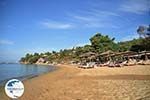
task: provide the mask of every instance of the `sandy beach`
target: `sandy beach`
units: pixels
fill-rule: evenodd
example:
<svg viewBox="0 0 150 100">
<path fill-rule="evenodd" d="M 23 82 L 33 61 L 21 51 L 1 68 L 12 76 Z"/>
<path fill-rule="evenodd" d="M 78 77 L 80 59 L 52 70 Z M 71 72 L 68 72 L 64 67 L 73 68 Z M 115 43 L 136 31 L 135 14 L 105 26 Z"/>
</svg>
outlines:
<svg viewBox="0 0 150 100">
<path fill-rule="evenodd" d="M 18 98 L 21 100 L 150 100 L 150 65 L 145 65 L 127 66 L 120 68 L 114 68 L 102 67 L 90 69 L 82 69 L 75 67 L 77 66 L 69 65 L 60 65 L 58 70 L 30 79 L 27 80 L 23 82 L 25 87 L 25 91 L 22 97 Z M 4 91 L 1 86 L 1 93 L 0 98 L 2 98 L 2 100 L 9 100 L 9 98 L 5 95 Z"/>
</svg>

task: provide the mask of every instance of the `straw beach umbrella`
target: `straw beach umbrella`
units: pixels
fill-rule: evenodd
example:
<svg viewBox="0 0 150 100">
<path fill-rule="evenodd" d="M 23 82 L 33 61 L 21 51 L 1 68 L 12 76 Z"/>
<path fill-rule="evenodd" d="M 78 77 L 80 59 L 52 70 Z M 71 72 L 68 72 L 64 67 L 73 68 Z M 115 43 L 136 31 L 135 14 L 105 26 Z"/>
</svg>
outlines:
<svg viewBox="0 0 150 100">
<path fill-rule="evenodd" d="M 109 50 L 105 52 L 104 52 L 99 55 L 100 56 L 107 58 L 109 58 L 109 60 L 112 60 L 111 55 L 115 53 L 114 52 L 110 50 Z"/>
<path fill-rule="evenodd" d="M 85 53 L 81 55 L 80 56 L 81 60 L 85 62 L 90 61 L 91 61 L 97 58 L 98 55 L 96 53 L 92 52 L 89 52 Z"/>
<path fill-rule="evenodd" d="M 148 56 L 150 56 L 150 51 L 144 51 L 140 52 L 141 55 L 145 55 L 145 60 L 148 60 Z"/>
</svg>

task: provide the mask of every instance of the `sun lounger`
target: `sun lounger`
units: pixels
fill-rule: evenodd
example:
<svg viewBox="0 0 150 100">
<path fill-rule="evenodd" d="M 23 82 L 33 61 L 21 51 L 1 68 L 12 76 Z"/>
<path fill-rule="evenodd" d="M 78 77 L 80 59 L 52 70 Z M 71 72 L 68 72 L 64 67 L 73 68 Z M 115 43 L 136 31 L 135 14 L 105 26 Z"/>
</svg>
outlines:
<svg viewBox="0 0 150 100">
<path fill-rule="evenodd" d="M 103 64 L 99 64 L 101 67 L 106 66 L 108 66 L 110 63 L 110 61 L 107 62 Z"/>
<path fill-rule="evenodd" d="M 141 61 L 137 62 L 137 64 L 142 65 L 144 65 L 144 61 L 143 60 L 139 60 Z"/>
<path fill-rule="evenodd" d="M 124 62 L 120 63 L 120 66 L 128 66 L 127 61 L 122 61 Z"/>
<path fill-rule="evenodd" d="M 129 62 L 127 64 L 128 66 L 132 66 L 137 64 L 136 60 L 134 59 L 135 60 L 129 59 Z"/>
<path fill-rule="evenodd" d="M 124 66 L 120 63 L 115 63 L 115 67 L 121 67 Z"/>
<path fill-rule="evenodd" d="M 108 66 L 111 67 L 115 67 L 115 66 L 114 62 L 110 62 Z"/>
<path fill-rule="evenodd" d="M 150 60 L 146 60 L 142 62 L 145 64 L 143 65 L 150 65 Z"/>
<path fill-rule="evenodd" d="M 87 63 L 83 65 L 81 65 L 77 68 L 82 68 L 86 69 L 90 68 L 94 68 L 95 64 L 94 62 L 89 62 L 91 63 Z"/>
</svg>

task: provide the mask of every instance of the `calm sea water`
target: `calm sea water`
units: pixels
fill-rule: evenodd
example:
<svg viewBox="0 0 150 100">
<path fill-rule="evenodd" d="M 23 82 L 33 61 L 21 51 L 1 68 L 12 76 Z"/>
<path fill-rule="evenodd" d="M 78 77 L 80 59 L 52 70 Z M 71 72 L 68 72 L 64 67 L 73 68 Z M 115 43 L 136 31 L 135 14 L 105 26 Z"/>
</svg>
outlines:
<svg viewBox="0 0 150 100">
<path fill-rule="evenodd" d="M 31 65 L 15 64 L 0 64 L 0 83 L 1 83 L 5 80 L 7 80 L 13 78 L 23 79 L 28 77 L 30 77 L 28 78 L 33 77 L 40 74 L 51 71 L 55 70 L 56 68 L 52 66 L 48 66 L 36 65 Z"/>
</svg>

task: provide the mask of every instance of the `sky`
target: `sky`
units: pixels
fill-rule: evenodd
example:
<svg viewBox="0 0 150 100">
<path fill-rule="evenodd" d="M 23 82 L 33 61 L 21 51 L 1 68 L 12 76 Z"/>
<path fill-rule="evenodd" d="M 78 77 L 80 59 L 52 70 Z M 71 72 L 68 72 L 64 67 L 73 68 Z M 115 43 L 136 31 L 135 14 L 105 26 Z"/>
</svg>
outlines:
<svg viewBox="0 0 150 100">
<path fill-rule="evenodd" d="M 101 33 L 104 35 L 108 35 L 112 38 L 115 37 L 115 42 L 130 40 L 134 38 L 138 38 L 136 31 L 139 25 L 150 25 L 150 0 L 0 0 L 0 62 L 4 61 L 11 62 L 16 62 L 27 53 L 42 52 L 52 51 L 53 50 L 58 51 L 61 49 L 70 48 L 78 46 L 82 46 L 90 43 L 89 38 L 93 36 L 97 32 Z"/>
</svg>

